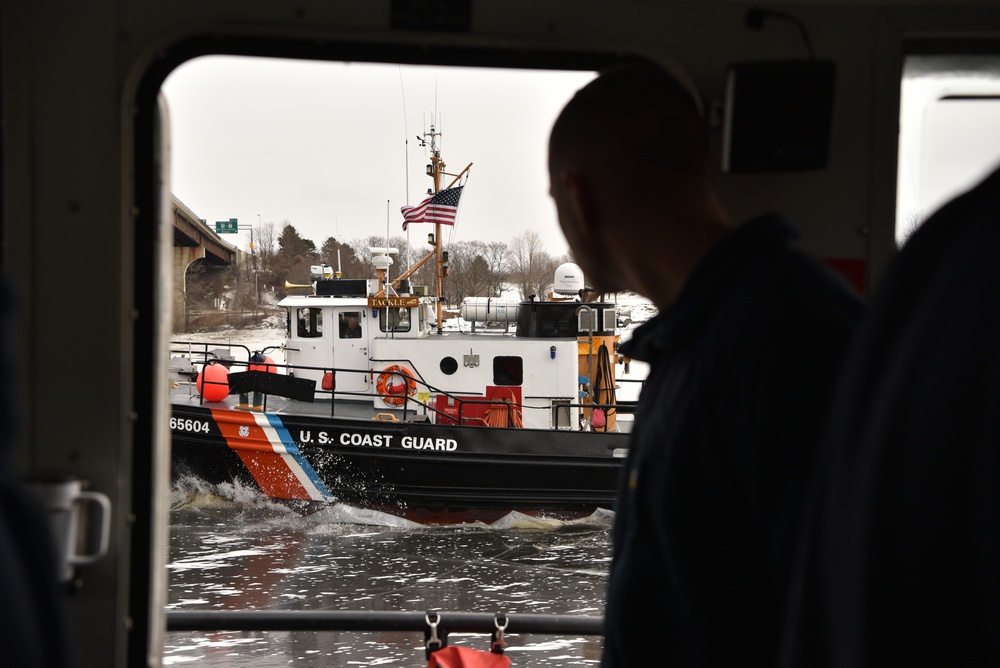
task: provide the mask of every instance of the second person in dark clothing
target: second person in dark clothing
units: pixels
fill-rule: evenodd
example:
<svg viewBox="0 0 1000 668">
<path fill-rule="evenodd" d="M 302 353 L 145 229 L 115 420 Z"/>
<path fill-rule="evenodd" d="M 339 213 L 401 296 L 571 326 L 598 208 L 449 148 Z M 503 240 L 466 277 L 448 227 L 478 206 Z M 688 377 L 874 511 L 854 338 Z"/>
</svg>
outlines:
<svg viewBox="0 0 1000 668">
<path fill-rule="evenodd" d="M 770 665 L 776 657 L 796 527 L 805 484 L 839 364 L 863 306 L 846 282 L 820 262 L 790 247 L 793 231 L 779 215 L 764 215 L 737 227 L 721 205 L 711 183 L 707 131 L 694 96 L 679 79 L 654 66 L 634 65 L 606 71 L 574 96 L 555 123 L 550 142 L 551 189 L 565 235 L 590 284 L 600 292 L 633 291 L 652 299 L 660 314 L 638 329 L 620 352 L 651 364 L 617 498 L 603 660 L 604 667 Z"/>
</svg>

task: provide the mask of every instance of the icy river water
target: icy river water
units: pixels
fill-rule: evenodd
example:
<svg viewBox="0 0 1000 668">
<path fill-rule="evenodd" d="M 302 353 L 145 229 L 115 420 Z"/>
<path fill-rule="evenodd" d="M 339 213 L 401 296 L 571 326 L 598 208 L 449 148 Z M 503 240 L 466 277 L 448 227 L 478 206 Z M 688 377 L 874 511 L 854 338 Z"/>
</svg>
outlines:
<svg viewBox="0 0 1000 668">
<path fill-rule="evenodd" d="M 598 511 L 593 517 L 566 523 L 513 515 L 491 525 L 420 527 L 392 517 L 336 505 L 305 517 L 243 489 L 207 490 L 196 480 L 174 487 L 170 519 L 169 610 L 321 610 L 494 612 L 601 616 L 610 559 L 610 512 Z M 277 632 L 168 632 L 164 652 L 164 665 L 248 667 L 426 666 L 422 633 L 313 631 Z M 507 654 L 514 666 L 562 667 L 599 665 L 601 638 L 592 636 L 507 635 Z M 490 636 L 452 634 L 451 642 L 487 650 Z"/>
</svg>

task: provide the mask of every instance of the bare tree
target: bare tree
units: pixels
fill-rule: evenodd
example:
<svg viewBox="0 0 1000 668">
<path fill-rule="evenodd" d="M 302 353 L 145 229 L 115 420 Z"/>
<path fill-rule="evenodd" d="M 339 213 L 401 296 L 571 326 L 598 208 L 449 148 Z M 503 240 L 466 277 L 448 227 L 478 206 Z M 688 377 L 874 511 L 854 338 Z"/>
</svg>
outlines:
<svg viewBox="0 0 1000 668">
<path fill-rule="evenodd" d="M 263 223 L 255 228 L 255 245 L 260 265 L 263 270 L 267 270 L 276 250 L 276 240 L 277 234 L 275 224 L 271 221 Z"/>
<path fill-rule="evenodd" d="M 340 270 L 344 278 L 371 278 L 375 276 L 370 247 L 388 247 L 398 249 L 388 276 L 393 280 L 434 250 L 429 246 L 408 246 L 407 237 L 400 235 L 387 238 L 377 235 L 345 242 L 329 236 L 318 250 L 312 240 L 302 238 L 289 220 L 280 223 L 280 234 L 275 234 L 276 224 L 268 222 L 255 229 L 255 244 L 259 269 L 257 278 L 261 286 L 272 285 L 280 289 L 285 283 L 306 284 L 311 282 L 310 265 L 321 263 Z M 449 273 L 444 283 L 444 296 L 449 304 L 456 304 L 468 296 L 500 296 L 507 287 L 513 285 L 525 299 L 530 294 L 545 299 L 552 283 L 555 269 L 561 262 L 572 261 L 568 254 L 555 259 L 545 250 L 539 234 L 533 230 L 513 238 L 509 245 L 502 242 L 462 241 L 453 243 L 447 248 Z M 248 257 L 235 270 L 234 293 L 230 293 L 233 308 L 244 307 L 244 284 L 253 288 L 255 284 Z M 411 286 L 425 286 L 432 295 L 436 287 L 436 263 L 433 257 L 409 277 Z M 218 294 L 218 288 L 206 286 L 206 294 L 199 294 L 197 286 L 193 288 L 192 301 L 200 306 L 210 294 Z M 194 284 L 204 280 L 203 274 L 194 274 Z"/>
<path fill-rule="evenodd" d="M 445 287 L 445 295 L 449 304 L 459 304 L 466 296 L 490 296 L 490 268 L 485 256 L 488 251 L 487 245 L 480 241 L 454 242 L 449 248 L 449 277 Z"/>
<path fill-rule="evenodd" d="M 510 248 L 511 256 L 511 280 L 520 290 L 522 299 L 527 299 L 534 294 L 538 299 L 544 298 L 546 289 L 552 282 L 554 272 L 558 264 L 544 248 L 540 235 L 534 229 L 517 236 L 512 240 Z"/>
<path fill-rule="evenodd" d="M 503 242 L 490 242 L 486 246 L 484 257 L 489 269 L 489 281 L 488 290 L 489 296 L 500 296 L 510 279 L 510 272 L 509 268 L 511 253 L 507 245 Z"/>
</svg>

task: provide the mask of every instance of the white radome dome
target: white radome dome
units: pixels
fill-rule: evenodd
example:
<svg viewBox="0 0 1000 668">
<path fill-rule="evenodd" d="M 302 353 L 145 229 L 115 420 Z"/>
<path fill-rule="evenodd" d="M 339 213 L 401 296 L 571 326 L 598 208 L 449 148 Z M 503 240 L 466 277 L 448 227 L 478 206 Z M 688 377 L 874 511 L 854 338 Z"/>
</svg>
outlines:
<svg viewBox="0 0 1000 668">
<path fill-rule="evenodd" d="M 578 295 L 580 291 L 585 287 L 585 283 L 583 273 L 579 266 L 574 263 L 569 262 L 561 265 L 555 271 L 553 287 L 553 292 L 557 294 L 570 295 Z"/>
</svg>

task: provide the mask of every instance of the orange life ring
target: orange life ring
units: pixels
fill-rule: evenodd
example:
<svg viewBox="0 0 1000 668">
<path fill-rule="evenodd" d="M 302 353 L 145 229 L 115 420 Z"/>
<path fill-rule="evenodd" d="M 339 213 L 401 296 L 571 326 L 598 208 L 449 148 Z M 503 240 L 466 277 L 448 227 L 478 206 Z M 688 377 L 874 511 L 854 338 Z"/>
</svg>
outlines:
<svg viewBox="0 0 1000 668">
<path fill-rule="evenodd" d="M 413 396 L 416 392 L 416 383 L 413 372 L 405 366 L 392 365 L 384 369 L 378 377 L 376 386 L 378 394 L 383 397 L 384 402 L 388 405 L 402 405 L 405 401 L 404 394 L 404 387 L 399 381 L 399 373 L 403 374 L 406 378 L 405 392 L 409 396 Z"/>
</svg>

